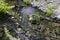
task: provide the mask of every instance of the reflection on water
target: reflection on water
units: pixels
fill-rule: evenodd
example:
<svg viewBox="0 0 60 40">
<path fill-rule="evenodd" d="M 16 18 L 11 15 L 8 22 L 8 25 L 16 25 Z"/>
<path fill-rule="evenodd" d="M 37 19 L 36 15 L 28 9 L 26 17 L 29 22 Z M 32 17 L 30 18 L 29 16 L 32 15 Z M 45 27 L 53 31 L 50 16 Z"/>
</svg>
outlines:
<svg viewBox="0 0 60 40">
<path fill-rule="evenodd" d="M 23 8 L 21 11 L 21 13 L 26 14 L 31 14 L 35 13 L 35 9 L 31 7 L 27 7 L 29 8 Z"/>
<path fill-rule="evenodd" d="M 30 15 L 34 14 L 35 13 L 35 9 L 31 7 L 26 7 L 28 8 L 24 8 L 21 10 L 22 16 L 23 17 L 21 25 L 26 26 L 28 26 L 28 23 L 27 25 L 28 21 L 27 23 L 28 19 L 27 14 Z"/>
</svg>

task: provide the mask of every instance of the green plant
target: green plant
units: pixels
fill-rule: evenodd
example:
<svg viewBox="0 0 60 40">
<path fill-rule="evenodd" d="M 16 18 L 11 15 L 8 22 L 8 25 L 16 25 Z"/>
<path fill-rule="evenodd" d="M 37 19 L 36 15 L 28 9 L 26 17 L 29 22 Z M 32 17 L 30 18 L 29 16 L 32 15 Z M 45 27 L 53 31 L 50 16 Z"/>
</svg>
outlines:
<svg viewBox="0 0 60 40">
<path fill-rule="evenodd" d="M 9 10 L 15 6 L 9 6 L 9 4 L 4 1 L 6 0 L 2 0 L 1 2 L 0 0 L 0 12 L 5 12 Z"/>
<path fill-rule="evenodd" d="M 23 0 L 26 4 L 30 4 L 30 0 Z"/>
<path fill-rule="evenodd" d="M 11 38 L 12 36 L 12 34 L 11 36 L 7 28 L 5 27 L 4 26 L 4 30 L 7 37 Z"/>
<path fill-rule="evenodd" d="M 9 4 L 4 1 L 6 0 L 0 0 L 0 18 L 3 17 L 5 17 L 9 10 L 13 8 L 15 6 L 10 6 Z"/>
<path fill-rule="evenodd" d="M 12 36 L 7 28 L 8 27 L 4 27 L 4 31 L 6 36 L 7 37 L 11 40 L 15 40 L 13 39 L 18 40 Z"/>
<path fill-rule="evenodd" d="M 54 30 L 58 27 L 54 26 L 49 26 L 47 27 L 51 30 Z"/>
<path fill-rule="evenodd" d="M 54 11 L 57 7 L 52 6 L 48 6 L 48 8 L 46 10 L 46 16 L 51 16 L 52 15 Z"/>
<path fill-rule="evenodd" d="M 40 15 L 36 14 L 34 14 L 33 17 L 33 19 L 37 21 L 38 23 L 40 20 Z"/>
</svg>

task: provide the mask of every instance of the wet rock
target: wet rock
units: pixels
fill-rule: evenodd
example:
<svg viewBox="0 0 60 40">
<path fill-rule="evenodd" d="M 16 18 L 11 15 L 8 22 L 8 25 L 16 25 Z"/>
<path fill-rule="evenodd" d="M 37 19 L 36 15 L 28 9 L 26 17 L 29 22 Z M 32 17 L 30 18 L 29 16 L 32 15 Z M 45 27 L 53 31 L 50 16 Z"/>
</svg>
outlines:
<svg viewBox="0 0 60 40">
<path fill-rule="evenodd" d="M 60 20 L 60 6 L 54 11 L 54 16 L 58 19 L 56 20 Z"/>
<path fill-rule="evenodd" d="M 59 20 L 60 20 L 60 0 L 36 0 L 38 1 L 34 0 L 31 0 L 32 7 L 33 5 L 34 7 L 37 6 L 38 8 L 39 9 L 43 11 L 43 12 L 47 12 L 46 11 L 49 6 L 52 7 L 50 6 L 57 7 L 52 14 L 53 15 L 55 15 L 51 17 L 54 18 L 52 17 L 56 18 L 55 17 Z"/>
</svg>

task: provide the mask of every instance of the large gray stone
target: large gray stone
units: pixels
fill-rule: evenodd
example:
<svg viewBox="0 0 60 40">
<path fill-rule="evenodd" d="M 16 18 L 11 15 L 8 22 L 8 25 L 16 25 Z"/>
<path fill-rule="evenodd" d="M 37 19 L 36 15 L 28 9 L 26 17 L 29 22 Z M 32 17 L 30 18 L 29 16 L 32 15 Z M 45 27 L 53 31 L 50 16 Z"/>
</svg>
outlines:
<svg viewBox="0 0 60 40">
<path fill-rule="evenodd" d="M 37 9 L 43 10 L 41 11 L 46 12 L 46 10 L 48 7 L 49 6 L 58 7 L 54 10 L 52 18 L 53 16 L 58 18 L 59 20 L 60 18 L 60 0 L 30 0 L 32 5 L 32 6 L 37 7 L 39 8 Z"/>
</svg>

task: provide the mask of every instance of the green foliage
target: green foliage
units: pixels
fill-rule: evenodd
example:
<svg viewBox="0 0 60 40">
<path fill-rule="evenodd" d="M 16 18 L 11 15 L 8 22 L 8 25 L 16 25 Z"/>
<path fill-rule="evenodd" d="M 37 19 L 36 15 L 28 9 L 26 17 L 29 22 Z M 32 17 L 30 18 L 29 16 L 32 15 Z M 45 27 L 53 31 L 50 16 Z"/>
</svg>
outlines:
<svg viewBox="0 0 60 40">
<path fill-rule="evenodd" d="M 26 4 L 30 4 L 30 0 L 23 0 Z"/>
<path fill-rule="evenodd" d="M 58 27 L 54 26 L 49 26 L 47 27 L 51 30 L 54 30 Z"/>
<path fill-rule="evenodd" d="M 15 6 L 9 6 L 9 4 L 4 1 L 6 0 L 1 0 L 0 3 L 0 17 L 5 17 L 8 11 L 14 7 Z"/>
<path fill-rule="evenodd" d="M 0 12 L 5 12 L 12 8 L 11 6 L 7 6 L 10 4 L 7 3 L 3 0 L 4 1 L 0 1 Z"/>
<path fill-rule="evenodd" d="M 40 15 L 36 14 L 34 14 L 33 16 L 33 20 L 34 18 L 38 23 L 40 20 Z"/>
<path fill-rule="evenodd" d="M 12 34 L 11 36 L 7 28 L 5 27 L 4 26 L 4 30 L 7 37 L 11 38 L 12 36 Z"/>
<path fill-rule="evenodd" d="M 49 6 L 48 7 L 46 10 L 46 14 L 47 16 L 51 16 L 56 8 L 57 7 Z"/>
<path fill-rule="evenodd" d="M 12 36 L 7 28 L 8 27 L 4 27 L 4 30 L 6 37 L 10 39 L 11 40 L 16 39 L 14 40 L 18 40 Z"/>
</svg>

